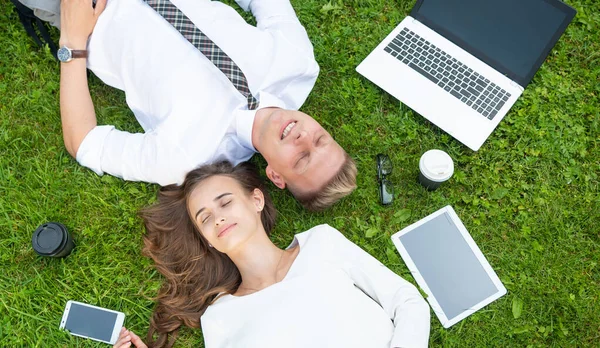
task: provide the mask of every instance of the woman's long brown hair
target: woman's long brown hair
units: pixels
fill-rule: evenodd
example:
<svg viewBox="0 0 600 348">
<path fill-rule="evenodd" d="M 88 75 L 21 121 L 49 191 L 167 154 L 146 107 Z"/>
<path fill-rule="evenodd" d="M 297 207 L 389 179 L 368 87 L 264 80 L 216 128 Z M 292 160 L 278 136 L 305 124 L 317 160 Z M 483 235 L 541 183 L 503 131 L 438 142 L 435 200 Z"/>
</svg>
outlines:
<svg viewBox="0 0 600 348">
<path fill-rule="evenodd" d="M 196 228 L 188 213 L 187 201 L 194 188 L 203 181 L 213 176 L 227 176 L 236 180 L 249 194 L 256 188 L 263 191 L 265 204 L 260 218 L 266 233 L 270 234 L 275 222 L 276 211 L 271 200 L 255 167 L 247 162 L 234 167 L 228 161 L 215 164 L 203 166 L 190 172 L 181 186 L 173 185 L 166 186 L 160 189 L 157 203 L 144 209 L 140 213 L 146 228 L 143 253 L 154 261 L 156 268 L 165 278 L 157 297 L 157 301 L 150 324 L 147 340 L 150 347 L 172 347 L 182 324 L 192 328 L 200 328 L 200 318 L 210 304 L 214 302 L 221 293 L 234 294 L 241 282 L 240 273 L 229 257 L 212 248 Z"/>
</svg>

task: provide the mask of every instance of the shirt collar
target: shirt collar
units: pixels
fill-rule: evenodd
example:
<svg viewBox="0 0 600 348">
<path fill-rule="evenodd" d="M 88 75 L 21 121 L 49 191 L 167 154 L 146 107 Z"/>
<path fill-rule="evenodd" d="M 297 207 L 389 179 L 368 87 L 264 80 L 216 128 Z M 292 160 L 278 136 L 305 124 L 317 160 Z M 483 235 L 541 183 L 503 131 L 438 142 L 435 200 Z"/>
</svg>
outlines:
<svg viewBox="0 0 600 348">
<path fill-rule="evenodd" d="M 255 110 L 239 109 L 235 111 L 235 127 L 238 140 L 242 146 L 249 148 L 256 152 L 258 152 L 252 144 L 252 130 L 257 111 L 263 108 L 272 107 L 285 108 L 285 103 L 276 97 L 266 92 L 261 92 L 259 96 L 259 107 Z"/>
<path fill-rule="evenodd" d="M 241 145 L 254 151 L 257 152 L 252 143 L 252 131 L 253 125 L 257 110 L 249 110 L 236 110 L 235 115 L 236 135 L 238 140 Z"/>
</svg>

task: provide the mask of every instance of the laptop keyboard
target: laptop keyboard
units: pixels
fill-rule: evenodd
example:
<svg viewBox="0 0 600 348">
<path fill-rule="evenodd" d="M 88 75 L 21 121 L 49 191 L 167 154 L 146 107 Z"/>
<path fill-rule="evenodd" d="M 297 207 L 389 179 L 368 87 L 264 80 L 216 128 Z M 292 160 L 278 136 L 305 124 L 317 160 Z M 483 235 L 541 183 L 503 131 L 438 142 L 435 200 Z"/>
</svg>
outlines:
<svg viewBox="0 0 600 348">
<path fill-rule="evenodd" d="M 405 28 L 383 49 L 414 70 L 430 80 L 444 90 L 480 114 L 492 120 L 510 97 L 509 93 L 434 45 L 408 29 Z"/>
</svg>

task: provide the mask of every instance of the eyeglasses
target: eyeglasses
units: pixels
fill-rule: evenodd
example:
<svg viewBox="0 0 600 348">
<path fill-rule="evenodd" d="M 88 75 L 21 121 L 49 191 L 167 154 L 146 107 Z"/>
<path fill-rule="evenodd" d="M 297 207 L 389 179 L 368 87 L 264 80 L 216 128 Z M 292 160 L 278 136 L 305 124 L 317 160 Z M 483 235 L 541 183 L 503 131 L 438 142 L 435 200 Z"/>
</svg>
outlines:
<svg viewBox="0 0 600 348">
<path fill-rule="evenodd" d="M 391 174 L 392 170 L 392 163 L 390 159 L 387 155 L 381 154 L 376 155 L 377 165 L 377 174 L 379 186 L 379 194 L 380 202 L 383 206 L 392 203 L 394 190 L 392 185 L 386 177 Z"/>
</svg>

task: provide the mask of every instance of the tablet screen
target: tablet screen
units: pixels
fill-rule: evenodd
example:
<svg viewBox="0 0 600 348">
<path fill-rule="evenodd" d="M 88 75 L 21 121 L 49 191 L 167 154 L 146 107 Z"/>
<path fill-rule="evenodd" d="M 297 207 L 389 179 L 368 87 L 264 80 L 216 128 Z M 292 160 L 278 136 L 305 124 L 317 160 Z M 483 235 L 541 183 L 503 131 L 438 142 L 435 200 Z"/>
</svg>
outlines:
<svg viewBox="0 0 600 348">
<path fill-rule="evenodd" d="M 417 227 L 413 230 L 399 237 L 410 257 L 446 316 L 450 320 L 499 291 L 447 212 L 444 213 Z"/>
</svg>

